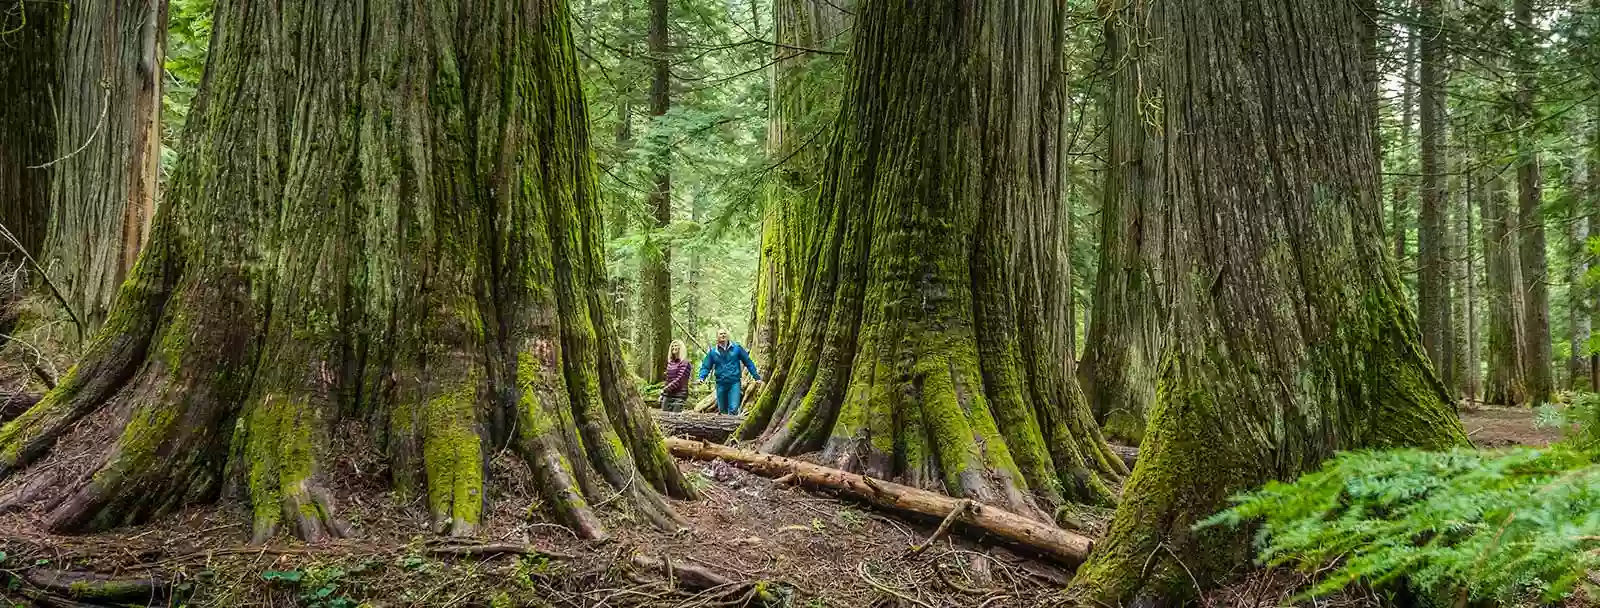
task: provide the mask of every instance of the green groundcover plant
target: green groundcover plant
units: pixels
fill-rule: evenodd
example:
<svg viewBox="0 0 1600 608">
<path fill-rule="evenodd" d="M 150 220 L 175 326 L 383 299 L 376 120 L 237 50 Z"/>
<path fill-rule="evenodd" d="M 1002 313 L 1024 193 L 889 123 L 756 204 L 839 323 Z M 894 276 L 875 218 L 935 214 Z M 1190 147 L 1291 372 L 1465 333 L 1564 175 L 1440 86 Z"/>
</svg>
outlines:
<svg viewBox="0 0 1600 608">
<path fill-rule="evenodd" d="M 1541 412 L 1541 422 L 1566 426 L 1568 435 L 1553 447 L 1485 451 L 1466 449 L 1437 452 L 1406 450 L 1352 452 L 1339 455 L 1319 470 L 1289 483 L 1274 482 L 1234 498 L 1235 506 L 1205 521 L 1200 526 L 1237 526 L 1259 523 L 1257 542 L 1260 563 L 1318 573 L 1316 584 L 1303 593 L 1307 598 L 1329 594 L 1354 584 L 1381 587 L 1399 584 L 1457 597 L 1500 602 L 1557 601 L 1595 583 L 1588 574 L 1600 570 L 1600 414 L 1600 395 L 1588 393 L 1569 396 L 1569 405 Z"/>
</svg>

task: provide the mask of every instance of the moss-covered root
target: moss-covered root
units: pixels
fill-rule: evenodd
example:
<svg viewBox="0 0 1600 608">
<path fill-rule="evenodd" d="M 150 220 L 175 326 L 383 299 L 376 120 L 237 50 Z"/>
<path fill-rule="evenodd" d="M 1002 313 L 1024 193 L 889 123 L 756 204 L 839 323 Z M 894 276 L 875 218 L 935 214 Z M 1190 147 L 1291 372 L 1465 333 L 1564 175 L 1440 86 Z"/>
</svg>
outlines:
<svg viewBox="0 0 1600 608">
<path fill-rule="evenodd" d="M 1225 429 L 1223 421 L 1229 419 L 1206 389 L 1174 364 L 1170 366 L 1157 396 L 1143 450 L 1124 491 L 1113 526 L 1078 573 L 1070 592 L 1088 606 L 1177 606 L 1198 593 L 1197 585 L 1208 585 L 1236 565 L 1248 561 L 1248 542 L 1235 533 L 1215 530 L 1194 532 L 1191 525 L 1206 517 L 1231 494 L 1251 486 L 1262 476 L 1260 463 L 1269 456 L 1254 449 L 1258 445 L 1239 436 L 1245 429 Z"/>
<path fill-rule="evenodd" d="M 391 456 L 394 460 L 395 482 L 402 493 L 423 489 L 435 533 L 456 536 L 471 535 L 480 523 L 485 501 L 485 462 L 482 434 L 476 419 L 476 410 L 480 395 L 480 382 L 476 375 L 470 375 L 450 389 L 419 403 L 398 406 L 391 421 Z"/>
<path fill-rule="evenodd" d="M 107 406 L 115 413 L 108 435 L 119 432 L 92 473 L 73 482 L 65 500 L 50 513 L 48 526 L 55 531 L 97 531 L 146 521 L 152 517 L 217 496 L 228 449 L 229 434 L 216 429 L 228 427 L 248 389 L 254 357 L 255 311 L 246 295 L 243 274 L 218 271 L 206 281 L 188 282 L 173 295 L 155 341 L 138 374 L 126 383 Z"/>
<path fill-rule="evenodd" d="M 79 361 L 41 400 L 21 416 L 0 426 L 0 479 L 7 477 L 44 455 L 76 422 L 106 404 L 136 373 L 143 362 L 172 289 L 171 280 L 177 273 L 171 262 L 169 230 L 159 227 L 152 236 L 158 240 L 151 244 L 119 291 L 118 299 L 121 303 L 88 347 Z"/>
<path fill-rule="evenodd" d="M 238 448 L 236 457 L 245 459 L 241 466 L 247 478 L 248 499 L 253 511 L 253 542 L 264 542 L 275 536 L 285 523 L 292 525 L 296 537 L 309 541 L 348 536 L 349 527 L 335 516 L 333 497 L 318 483 L 317 465 L 323 433 L 319 412 L 307 402 L 298 402 L 278 396 L 267 396 L 249 408 L 238 422 L 235 439 Z"/>
</svg>

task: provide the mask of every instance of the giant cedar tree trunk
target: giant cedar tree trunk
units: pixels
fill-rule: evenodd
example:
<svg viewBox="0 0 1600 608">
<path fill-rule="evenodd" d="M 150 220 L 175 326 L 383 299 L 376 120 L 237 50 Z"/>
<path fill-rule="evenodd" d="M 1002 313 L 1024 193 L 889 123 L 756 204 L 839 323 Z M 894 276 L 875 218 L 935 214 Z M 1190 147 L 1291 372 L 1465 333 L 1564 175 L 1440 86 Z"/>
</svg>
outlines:
<svg viewBox="0 0 1600 608">
<path fill-rule="evenodd" d="M 1107 21 L 1107 47 L 1114 70 L 1108 94 L 1109 164 L 1101 211 L 1101 250 L 1083 372 L 1085 391 L 1106 435 L 1137 444 L 1144 434 L 1146 411 L 1155 398 L 1157 361 L 1164 344 L 1163 317 L 1156 299 L 1157 273 L 1161 256 L 1163 229 L 1158 211 L 1162 204 L 1163 138 L 1158 121 L 1161 91 L 1160 31 L 1152 31 L 1161 18 L 1161 3 L 1144 0 L 1101 3 L 1101 9 Z"/>
<path fill-rule="evenodd" d="M 1042 311 L 1066 289 L 1058 284 L 1059 234 L 1064 222 L 1057 161 L 1062 95 L 1061 49 L 1065 12 L 1062 2 L 951 0 L 867 0 L 859 8 L 847 82 L 814 223 L 819 240 L 808 262 L 790 340 L 780 345 L 777 368 L 739 433 L 768 453 L 794 454 L 820 450 L 830 465 L 997 503 L 1037 516 L 1035 499 L 1111 502 L 1109 486 L 1125 469 L 1101 438 L 1082 396 L 1052 345 L 1062 343 Z"/>
<path fill-rule="evenodd" d="M 761 251 L 747 344 L 757 364 L 767 365 L 776 360 L 777 346 L 785 341 L 798 289 L 815 226 L 802 221 L 815 216 L 814 205 L 823 176 L 826 138 L 817 136 L 830 127 L 841 83 L 838 72 L 841 61 L 829 53 L 848 47 L 844 33 L 850 27 L 852 0 L 777 0 L 774 4 L 774 30 L 779 46 L 775 46 L 766 144 L 768 160 L 775 165 L 772 178 L 767 181 L 767 199 L 761 226 Z M 828 54 L 799 49 L 820 49 Z"/>
<path fill-rule="evenodd" d="M 1445 133 L 1445 112 L 1446 47 L 1442 28 L 1440 0 L 1419 0 L 1421 40 L 1419 107 L 1420 120 L 1421 192 L 1418 238 L 1417 310 L 1423 345 L 1435 369 L 1448 386 L 1452 385 L 1453 356 L 1452 305 L 1450 289 L 1449 225 L 1442 150 Z"/>
<path fill-rule="evenodd" d="M 672 338 L 672 306 L 671 249 L 664 243 L 658 243 L 657 247 L 651 248 L 641 263 L 641 308 L 645 315 L 642 325 L 642 342 L 638 347 L 637 367 L 646 382 L 656 383 L 664 381 L 664 367 Z M 653 130 L 665 129 L 663 118 L 671 106 L 670 87 L 671 81 L 668 32 L 668 0 L 650 0 L 648 42 L 652 75 L 649 97 Z M 652 211 L 651 226 L 655 231 L 663 231 L 671 223 L 671 151 L 663 147 L 655 150 L 649 161 L 653 177 L 653 187 L 649 195 L 649 207 Z M 665 139 L 660 139 L 655 145 L 665 146 Z"/>
<path fill-rule="evenodd" d="M 1443 448 L 1466 440 L 1449 406 L 1447 390 L 1429 367 L 1385 244 L 1364 84 L 1358 8 L 1353 4 L 1309 0 L 1176 0 L 1165 3 L 1164 132 L 1184 135 L 1169 139 L 1162 212 L 1169 247 L 1163 262 L 1163 301 L 1172 306 L 1173 326 L 1144 443 L 1109 532 L 1077 575 L 1076 588 L 1093 606 L 1177 606 L 1249 560 L 1248 536 L 1235 530 L 1193 530 L 1195 522 L 1227 506 L 1229 495 L 1312 469 L 1337 450 L 1414 445 Z"/>
<path fill-rule="evenodd" d="M 285 5 L 223 0 L 216 5 L 212 53 L 183 144 L 184 157 L 146 248 L 80 363 L 33 409 L 0 429 L 0 474 L 10 478 L 8 503 L 43 501 L 52 530 L 97 530 L 140 521 L 227 492 L 242 495 L 253 508 L 257 539 L 286 526 L 309 539 L 343 532 L 323 483 L 333 423 L 343 419 L 365 422 L 380 443 L 400 492 L 421 497 L 438 531 L 467 534 L 482 520 L 487 453 L 504 445 L 527 461 L 553 515 L 582 535 L 604 535 L 588 503 L 607 481 L 660 526 L 679 521 L 656 491 L 690 495 L 626 375 L 606 293 L 596 192 L 566 6 L 561 0 L 477 0 L 460 3 L 297 1 Z M 59 479 L 49 461 L 84 449 L 94 460 Z M 74 423 L 98 412 L 103 425 L 72 435 L 82 445 L 52 449 Z"/>
<path fill-rule="evenodd" d="M 80 334 L 85 340 L 106 319 L 117 291 L 145 243 L 154 210 L 160 142 L 161 83 L 166 35 L 167 0 L 97 0 L 73 3 L 64 39 L 60 73 L 53 90 L 59 101 L 56 156 L 63 159 L 53 166 L 51 218 L 41 260 L 83 327 Z"/>
<path fill-rule="evenodd" d="M 1542 208 L 1542 180 L 1538 138 L 1536 134 L 1537 65 L 1532 59 L 1537 50 L 1531 0 L 1515 0 L 1513 14 L 1518 40 L 1516 56 L 1518 69 L 1517 92 L 1513 103 L 1517 133 L 1518 228 L 1518 253 L 1525 297 L 1525 327 L 1523 353 L 1528 399 L 1535 405 L 1550 400 L 1554 388 L 1548 286 L 1548 269 L 1544 220 Z"/>
<path fill-rule="evenodd" d="M 59 40 L 62 34 L 63 9 L 61 4 L 46 2 L 26 2 L 7 7 L 0 16 L 0 74 L 6 75 L 0 81 L 0 224 L 11 233 L 17 242 L 0 239 L 0 334 L 10 334 L 21 309 L 15 304 L 26 292 L 31 271 L 17 245 L 30 255 L 37 255 L 44 240 L 50 205 L 50 171 L 46 166 L 55 156 L 55 124 L 50 92 L 55 85 Z"/>
<path fill-rule="evenodd" d="M 1520 272 L 1516 257 L 1516 217 L 1511 207 L 1505 178 L 1495 167 L 1485 171 L 1489 176 L 1480 198 L 1487 298 L 1487 330 L 1486 353 L 1487 378 L 1483 399 L 1485 403 L 1507 405 L 1524 403 L 1526 399 L 1524 380 L 1522 298 Z"/>
</svg>

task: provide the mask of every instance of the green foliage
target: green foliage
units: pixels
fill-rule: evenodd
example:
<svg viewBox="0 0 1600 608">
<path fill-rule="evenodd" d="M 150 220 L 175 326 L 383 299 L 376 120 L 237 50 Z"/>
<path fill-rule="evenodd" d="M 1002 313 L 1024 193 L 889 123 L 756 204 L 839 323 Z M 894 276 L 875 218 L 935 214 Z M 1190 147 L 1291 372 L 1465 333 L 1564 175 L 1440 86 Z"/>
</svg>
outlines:
<svg viewBox="0 0 1600 608">
<path fill-rule="evenodd" d="M 203 73 L 212 30 L 213 0 L 172 0 L 169 5 L 168 38 L 164 67 L 165 77 L 162 84 L 162 127 L 161 176 L 169 175 L 177 160 L 177 141 L 187 117 Z"/>
<path fill-rule="evenodd" d="M 1584 573 L 1600 567 L 1600 462 L 1596 462 L 1600 394 L 1574 394 L 1568 407 L 1541 412 L 1543 422 L 1568 426 L 1569 435 L 1563 442 L 1547 449 L 1521 448 L 1502 451 L 1455 450 L 1444 452 L 1409 450 L 1356 452 L 1339 455 L 1319 470 L 1290 483 L 1275 482 L 1235 498 L 1235 506 L 1201 523 L 1201 527 L 1259 522 L 1260 561 L 1267 565 L 1292 567 L 1319 574 L 1318 582 L 1304 594 L 1319 597 L 1356 584 L 1382 587 L 1403 584 L 1432 593 L 1504 602 L 1560 600 L 1588 583 Z"/>
</svg>

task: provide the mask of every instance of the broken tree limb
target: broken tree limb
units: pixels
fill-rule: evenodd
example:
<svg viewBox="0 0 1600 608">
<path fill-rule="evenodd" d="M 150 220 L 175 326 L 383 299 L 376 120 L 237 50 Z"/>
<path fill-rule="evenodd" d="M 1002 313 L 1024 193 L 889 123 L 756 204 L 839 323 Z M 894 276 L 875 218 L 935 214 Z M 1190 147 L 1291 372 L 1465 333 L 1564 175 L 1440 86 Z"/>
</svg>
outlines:
<svg viewBox="0 0 1600 608">
<path fill-rule="evenodd" d="M 743 420 L 742 416 L 727 415 L 712 413 L 686 412 L 671 412 L 660 410 L 650 410 L 663 436 L 685 437 L 717 443 L 722 443 L 734 432 Z"/>
<path fill-rule="evenodd" d="M 797 483 L 830 489 L 886 510 L 912 513 L 931 518 L 946 518 L 961 505 L 962 500 L 936 493 L 788 458 L 758 453 L 705 442 L 668 437 L 665 444 L 676 457 L 700 460 L 721 459 L 769 478 L 793 474 Z M 1075 565 L 1082 562 L 1093 548 L 1093 539 L 978 502 L 972 502 L 956 520 L 976 529 L 992 534 L 1056 560 Z"/>
<path fill-rule="evenodd" d="M 968 499 L 962 499 L 949 513 L 942 521 L 933 534 L 923 543 L 912 548 L 910 554 L 915 555 L 920 553 L 937 542 L 947 534 L 952 524 L 972 507 L 972 501 Z"/>
</svg>

